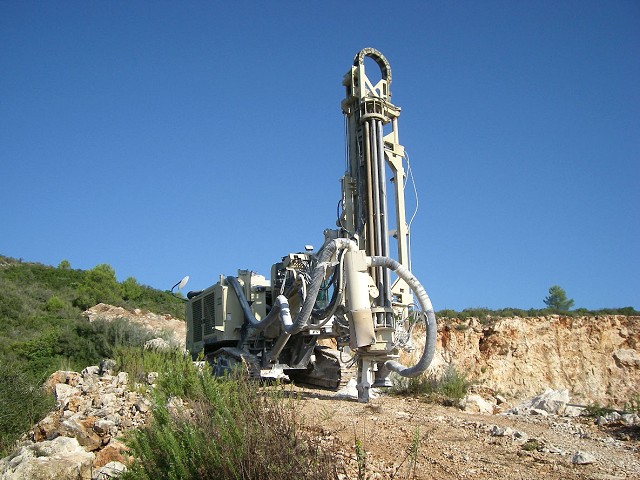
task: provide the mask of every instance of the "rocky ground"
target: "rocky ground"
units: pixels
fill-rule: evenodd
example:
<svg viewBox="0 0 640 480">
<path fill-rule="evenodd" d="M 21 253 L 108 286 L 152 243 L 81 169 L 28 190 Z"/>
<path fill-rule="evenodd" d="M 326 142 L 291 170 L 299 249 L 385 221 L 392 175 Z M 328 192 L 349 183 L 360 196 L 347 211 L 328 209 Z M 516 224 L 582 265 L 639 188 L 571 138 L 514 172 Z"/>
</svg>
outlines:
<svg viewBox="0 0 640 480">
<path fill-rule="evenodd" d="M 354 398 L 357 394 L 352 383 L 339 392 L 298 386 L 287 386 L 298 399 L 299 413 L 304 423 L 323 446 L 337 452 L 345 463 L 340 479 L 465 479 L 528 479 L 532 478 L 599 479 L 640 478 L 640 416 L 613 414 L 598 418 L 579 415 L 581 409 L 570 406 L 567 392 L 550 390 L 517 405 L 511 405 L 498 394 L 493 397 L 489 389 L 477 388 L 462 403 L 468 412 L 458 406 L 446 407 L 415 398 L 382 393 L 367 404 L 358 403 Z M 113 374 L 108 363 L 99 366 L 89 367 L 82 372 L 55 372 L 45 385 L 56 394 L 57 409 L 35 426 L 13 456 L 0 460 L 0 479 L 111 479 L 125 466 L 127 449 L 118 438 L 128 430 L 139 426 L 149 419 L 150 405 L 143 392 L 152 388 L 157 376 L 150 372 L 145 385 L 136 385 L 136 391 L 130 390 L 126 373 Z"/>
<path fill-rule="evenodd" d="M 467 478 L 482 479 L 609 479 L 640 478 L 640 423 L 637 416 L 624 421 L 620 418 L 601 419 L 598 426 L 592 417 L 523 412 L 520 414 L 480 414 L 424 402 L 419 399 L 384 395 L 366 404 L 334 396 L 325 391 L 299 388 L 303 413 L 307 423 L 327 444 L 333 444 L 348 457 L 348 469 L 344 478 L 358 478 L 359 463 L 353 447 L 358 439 L 366 453 L 364 468 L 366 479 L 463 479 Z"/>
</svg>

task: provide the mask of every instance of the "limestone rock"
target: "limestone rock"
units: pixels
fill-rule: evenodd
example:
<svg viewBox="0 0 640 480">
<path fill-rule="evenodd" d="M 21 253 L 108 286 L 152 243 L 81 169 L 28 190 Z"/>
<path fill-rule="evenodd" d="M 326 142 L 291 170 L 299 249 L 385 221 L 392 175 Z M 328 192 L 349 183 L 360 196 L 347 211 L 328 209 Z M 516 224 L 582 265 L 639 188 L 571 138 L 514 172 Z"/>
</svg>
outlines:
<svg viewBox="0 0 640 480">
<path fill-rule="evenodd" d="M 549 414 L 563 414 L 570 398 L 567 390 L 555 390 L 547 389 L 542 393 L 509 410 L 507 413 L 517 414 L 521 415 L 526 414 L 541 415 L 545 416 Z"/>
<path fill-rule="evenodd" d="M 54 392 L 57 406 L 64 406 L 68 403 L 70 398 L 78 394 L 80 389 L 63 383 L 57 383 L 54 388 Z"/>
<path fill-rule="evenodd" d="M 125 464 L 128 462 L 127 455 L 129 448 L 117 439 L 111 439 L 109 443 L 96 453 L 96 457 L 94 463 L 94 468 L 98 468 L 114 461 Z"/>
<path fill-rule="evenodd" d="M 625 425 L 629 426 L 640 425 L 640 416 L 636 414 L 625 414 L 621 415 L 621 420 Z"/>
<path fill-rule="evenodd" d="M 619 366 L 634 368 L 640 368 L 640 354 L 636 350 L 632 349 L 619 349 L 613 352 L 613 357 Z"/>
<path fill-rule="evenodd" d="M 549 388 L 555 390 L 568 390 L 576 403 L 585 405 L 595 403 L 622 408 L 627 401 L 639 393 L 640 375 L 640 316 L 598 316 L 568 317 L 556 316 L 496 319 L 483 325 L 468 321 L 471 328 L 459 330 L 443 321 L 439 325 L 436 352 L 430 372 L 437 375 L 454 364 L 458 372 L 464 372 L 468 377 L 499 392 L 508 392 L 509 398 L 529 398 Z M 416 332 L 412 341 L 416 347 L 414 353 L 403 353 L 401 359 L 402 364 L 413 365 L 424 346 L 424 335 Z"/>
<path fill-rule="evenodd" d="M 504 436 L 512 436 L 514 432 L 512 428 L 508 427 L 502 427 L 495 425 L 494 425 L 490 431 L 490 434 L 493 436 L 503 437 Z"/>
<path fill-rule="evenodd" d="M 36 424 L 28 436 L 31 441 L 38 442 L 29 447 L 34 451 L 22 449 L 14 455 L 0 461 L 0 480 L 7 478 L 13 479 L 22 478 L 90 478 L 91 459 L 95 459 L 93 467 L 98 468 L 110 462 L 128 463 L 125 453 L 128 449 L 114 438 L 129 429 L 144 425 L 151 416 L 151 403 L 138 392 L 130 391 L 128 375 L 123 372 L 111 374 L 112 365 L 103 365 L 102 369 L 97 366 L 86 367 L 81 373 L 61 371 L 54 373 L 48 380 L 49 387 L 56 394 L 57 402 L 56 410 Z M 89 457 L 89 471 L 83 465 L 75 469 L 67 457 L 71 455 L 68 451 L 63 452 L 65 456 L 61 459 L 45 461 L 56 465 L 57 470 L 53 472 L 45 468 L 43 477 L 38 476 L 32 471 L 37 467 L 25 465 L 16 470 L 18 464 L 29 456 L 51 457 L 59 454 L 54 447 L 78 446 Z M 104 478 L 109 473 L 105 469 L 99 478 Z M 67 470 L 63 471 L 63 466 L 70 466 Z M 95 456 L 89 452 L 96 452 Z"/>
<path fill-rule="evenodd" d="M 61 480 L 87 480 L 91 478 L 91 470 L 94 454 L 85 451 L 75 438 L 61 436 L 51 440 L 33 444 L 21 447 L 13 456 L 0 460 L 0 480 L 48 480 L 52 479 Z"/>
<path fill-rule="evenodd" d="M 591 454 L 587 452 L 578 451 L 572 455 L 571 459 L 571 463 L 578 465 L 583 465 L 592 464 L 596 462 L 595 457 Z"/>
<path fill-rule="evenodd" d="M 93 451 L 99 448 L 103 444 L 99 436 L 82 422 L 72 417 L 71 419 L 63 421 L 61 425 L 61 432 L 67 436 L 76 438 L 80 445 L 82 445 L 87 451 Z"/>
<path fill-rule="evenodd" d="M 461 400 L 460 405 L 463 410 L 469 412 L 476 413 L 489 414 L 493 414 L 494 410 L 495 404 L 485 399 L 478 394 L 468 394 Z"/>
<path fill-rule="evenodd" d="M 122 462 L 113 461 L 97 469 L 92 476 L 92 480 L 111 480 L 127 470 L 126 466 Z"/>
<path fill-rule="evenodd" d="M 184 349 L 186 337 L 186 322 L 167 314 L 156 314 L 136 309 L 131 311 L 123 308 L 101 303 L 89 309 L 84 312 L 85 317 L 91 322 L 98 320 L 111 321 L 121 318 L 125 318 L 130 322 L 141 326 L 155 335 L 169 338 L 169 344 L 177 346 Z"/>
<path fill-rule="evenodd" d="M 89 366 L 82 370 L 81 374 L 84 380 L 85 379 L 94 376 L 99 375 L 99 366 Z"/>
<path fill-rule="evenodd" d="M 78 373 L 69 371 L 60 370 L 51 374 L 47 380 L 43 383 L 43 389 L 48 393 L 54 393 L 56 384 L 66 384 L 75 387 L 79 384 L 80 380 L 80 376 Z"/>
</svg>

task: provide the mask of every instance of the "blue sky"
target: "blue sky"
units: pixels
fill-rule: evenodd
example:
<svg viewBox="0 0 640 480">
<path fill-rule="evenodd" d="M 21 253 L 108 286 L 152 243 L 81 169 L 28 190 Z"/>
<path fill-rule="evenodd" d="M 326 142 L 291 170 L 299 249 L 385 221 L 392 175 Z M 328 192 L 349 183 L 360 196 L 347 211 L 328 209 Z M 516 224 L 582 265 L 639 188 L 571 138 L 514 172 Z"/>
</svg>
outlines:
<svg viewBox="0 0 640 480">
<path fill-rule="evenodd" d="M 104 262 L 113 266 L 121 280 L 129 276 L 163 290 L 189 273 L 191 289 L 203 288 L 243 267 L 269 276 L 271 264 L 310 243 L 320 247 L 323 229 L 333 227 L 344 166 L 342 79 L 360 48 L 375 47 L 388 58 L 393 72 L 392 101 L 403 109 L 399 122 L 400 141 L 409 152 L 419 194 L 419 211 L 412 225 L 413 271 L 421 279 L 436 308 L 501 307 L 540 308 L 550 285 L 561 285 L 579 308 L 640 306 L 640 27 L 640 5 L 637 1 L 491 2 L 297 2 L 69 2 L 0 1 L 0 254 L 55 265 L 67 258 L 74 268 L 87 269 Z"/>
</svg>

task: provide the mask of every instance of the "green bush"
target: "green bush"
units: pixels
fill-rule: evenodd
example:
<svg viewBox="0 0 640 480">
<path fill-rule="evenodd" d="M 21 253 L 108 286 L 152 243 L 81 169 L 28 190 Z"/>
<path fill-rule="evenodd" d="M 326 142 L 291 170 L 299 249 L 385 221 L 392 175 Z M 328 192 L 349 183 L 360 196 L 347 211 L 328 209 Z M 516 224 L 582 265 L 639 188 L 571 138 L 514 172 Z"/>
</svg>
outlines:
<svg viewBox="0 0 640 480">
<path fill-rule="evenodd" d="M 35 423 L 42 419 L 52 409 L 54 402 L 53 397 L 44 393 L 40 386 L 45 378 L 35 377 L 22 369 L 20 365 L 15 362 L 0 360 L 0 457 L 4 457 L 12 451 L 18 438 L 22 435 Z"/>
<path fill-rule="evenodd" d="M 468 308 L 461 311 L 457 311 L 449 309 L 444 309 L 436 312 L 436 317 L 444 319 L 467 319 L 473 317 L 478 318 L 481 322 L 485 323 L 497 318 L 518 317 L 539 317 L 551 315 L 560 315 L 569 317 L 588 316 L 611 315 L 640 316 L 640 312 L 631 307 L 601 309 L 597 310 L 589 310 L 584 308 L 580 308 L 569 311 L 564 311 L 550 308 L 540 309 L 529 309 L 527 310 L 509 307 L 501 309 L 475 308 Z"/>
<path fill-rule="evenodd" d="M 466 394 L 471 383 L 464 374 L 458 372 L 454 367 L 450 366 L 443 375 L 439 376 L 432 374 L 424 374 L 411 378 L 402 377 L 398 375 L 392 377 L 393 386 L 391 388 L 391 393 L 399 395 L 424 396 L 427 401 L 434 401 L 448 405 L 453 404 L 462 399 Z"/>
<path fill-rule="evenodd" d="M 126 301 L 134 301 L 140 299 L 143 293 L 143 290 L 134 277 L 130 277 L 121 283 L 121 290 L 122 298 Z"/>
<path fill-rule="evenodd" d="M 280 386 L 264 389 L 242 377 L 217 378 L 210 375 L 209 367 L 202 372 L 186 357 L 176 352 L 141 352 L 139 358 L 133 359 L 131 351 L 118 359 L 120 365 L 129 368 L 135 363 L 136 368 L 128 371 L 135 376 L 141 364 L 152 364 L 160 374 L 156 390 L 152 423 L 144 428 L 131 432 L 126 440 L 132 451 L 135 461 L 120 479 L 282 479 L 305 478 L 332 479 L 336 477 L 337 467 L 336 459 L 301 428 L 301 421 L 296 403 Z M 172 407 L 169 398 L 174 405 L 177 397 L 183 400 L 179 408 Z"/>
<path fill-rule="evenodd" d="M 66 307 L 66 303 L 61 299 L 55 295 L 50 297 L 47 301 L 45 305 L 45 309 L 49 312 L 58 312 Z"/>
<path fill-rule="evenodd" d="M 78 296 L 75 301 L 75 305 L 82 309 L 86 309 L 99 303 L 120 304 L 122 300 L 120 293 L 120 287 L 117 281 L 114 269 L 106 264 L 100 264 L 87 272 L 83 283 L 78 286 Z"/>
</svg>

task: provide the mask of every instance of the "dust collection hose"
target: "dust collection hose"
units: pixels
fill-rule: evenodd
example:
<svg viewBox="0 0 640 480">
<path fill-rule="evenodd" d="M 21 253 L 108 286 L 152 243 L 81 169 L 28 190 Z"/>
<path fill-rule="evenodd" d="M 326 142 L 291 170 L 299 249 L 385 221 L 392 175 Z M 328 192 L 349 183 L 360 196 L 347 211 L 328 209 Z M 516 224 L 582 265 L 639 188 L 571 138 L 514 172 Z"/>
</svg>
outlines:
<svg viewBox="0 0 640 480">
<path fill-rule="evenodd" d="M 437 331 L 437 327 L 435 315 L 431 301 L 428 295 L 418 280 L 408 269 L 392 258 L 379 256 L 368 257 L 368 263 L 373 267 L 385 267 L 393 271 L 402 279 L 407 283 L 416 296 L 423 311 L 426 332 L 425 345 L 422 355 L 418 362 L 412 367 L 408 367 L 396 361 L 392 360 L 385 362 L 384 368 L 397 373 L 404 377 L 415 377 L 426 371 L 434 356 L 436 343 Z"/>
<path fill-rule="evenodd" d="M 347 249 L 357 250 L 357 245 L 351 240 L 344 238 L 338 238 L 325 243 L 320 252 L 316 265 L 312 273 L 311 279 L 303 305 L 295 320 L 291 320 L 287 299 L 282 295 L 277 297 L 271 310 L 267 316 L 260 321 L 256 319 L 246 298 L 239 282 L 236 277 L 227 277 L 227 281 L 234 291 L 240 303 L 246 325 L 250 328 L 262 330 L 268 326 L 280 316 L 285 334 L 289 336 L 298 333 L 304 329 L 310 319 L 325 273 L 328 262 L 337 251 Z"/>
</svg>

